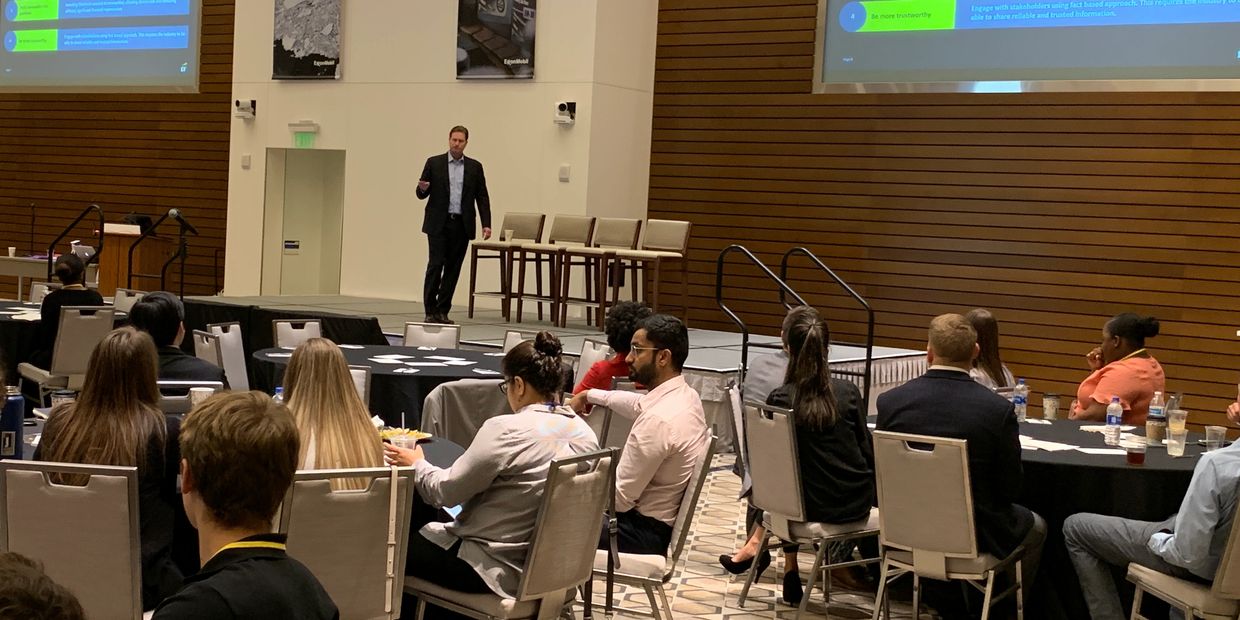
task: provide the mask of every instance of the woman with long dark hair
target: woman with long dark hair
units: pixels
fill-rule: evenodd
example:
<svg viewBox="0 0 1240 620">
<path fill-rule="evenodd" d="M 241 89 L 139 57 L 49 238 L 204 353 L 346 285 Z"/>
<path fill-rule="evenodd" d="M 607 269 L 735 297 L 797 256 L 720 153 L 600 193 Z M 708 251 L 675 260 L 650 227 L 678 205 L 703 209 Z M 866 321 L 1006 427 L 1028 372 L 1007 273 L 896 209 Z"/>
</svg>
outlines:
<svg viewBox="0 0 1240 620">
<path fill-rule="evenodd" d="M 992 390 L 1015 386 L 1015 379 L 1012 373 L 1001 361 L 999 346 L 999 329 L 998 322 L 990 311 L 977 307 L 964 316 L 973 326 L 977 334 L 977 342 L 980 352 L 969 375 L 976 381 Z"/>
<path fill-rule="evenodd" d="M 181 587 L 182 576 L 171 557 L 174 522 L 174 503 L 181 502 L 175 485 L 179 464 L 179 451 L 174 437 L 180 426 L 162 414 L 158 407 L 157 356 L 155 345 L 148 335 L 131 327 L 111 331 L 96 347 L 90 357 L 83 387 L 76 401 L 58 406 L 50 413 L 34 458 L 54 462 L 138 467 L 143 608 L 149 610 Z M 82 484 L 86 481 L 63 475 L 54 481 L 64 484 Z"/>
<path fill-rule="evenodd" d="M 831 376 L 828 359 L 829 327 L 813 307 L 801 306 L 789 311 L 783 323 L 784 346 L 790 359 L 784 385 L 772 391 L 766 404 L 793 409 L 798 457 L 807 521 L 826 523 L 848 523 L 867 518 L 874 501 L 874 466 L 872 440 L 861 405 L 861 392 L 854 384 Z M 718 561 L 730 572 L 737 574 L 748 569 L 765 538 L 760 511 L 752 510 L 749 517 L 752 534 L 745 546 L 730 556 L 721 554 Z M 784 601 L 792 605 L 800 602 L 803 592 L 796 561 L 796 547 L 785 547 Z M 831 550 L 834 559 L 852 552 L 852 544 Z M 759 560 L 761 569 L 770 559 L 765 555 Z"/>
</svg>

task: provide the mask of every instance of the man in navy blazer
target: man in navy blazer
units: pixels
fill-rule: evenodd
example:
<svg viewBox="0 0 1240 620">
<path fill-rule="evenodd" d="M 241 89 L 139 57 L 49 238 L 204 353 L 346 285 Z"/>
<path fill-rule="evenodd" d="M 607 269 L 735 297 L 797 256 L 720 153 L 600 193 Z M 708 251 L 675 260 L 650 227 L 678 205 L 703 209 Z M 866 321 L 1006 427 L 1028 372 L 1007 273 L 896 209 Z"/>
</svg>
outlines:
<svg viewBox="0 0 1240 620">
<path fill-rule="evenodd" d="M 429 199 L 425 209 L 422 232 L 428 237 L 429 257 L 424 286 L 424 302 L 427 322 L 452 324 L 448 314 L 469 242 L 475 238 L 476 219 L 480 217 L 484 241 L 491 236 L 491 217 L 489 197 L 482 163 L 463 155 L 469 136 L 468 128 L 456 125 L 450 131 L 448 152 L 428 158 L 417 185 L 416 195 L 419 200 Z"/>
<path fill-rule="evenodd" d="M 879 396 L 877 403 L 877 426 L 879 430 L 953 438 L 966 440 L 979 551 L 1003 558 L 1022 544 L 1029 550 L 1024 563 L 1024 585 L 1026 594 L 1030 591 L 1046 533 L 1046 524 L 1039 516 L 1014 502 L 1020 497 L 1022 476 L 1021 447 L 1013 403 L 970 378 L 969 371 L 979 352 L 976 332 L 967 319 L 958 314 L 947 314 L 934 318 L 930 325 L 927 357 L 930 368 L 926 374 Z"/>
</svg>

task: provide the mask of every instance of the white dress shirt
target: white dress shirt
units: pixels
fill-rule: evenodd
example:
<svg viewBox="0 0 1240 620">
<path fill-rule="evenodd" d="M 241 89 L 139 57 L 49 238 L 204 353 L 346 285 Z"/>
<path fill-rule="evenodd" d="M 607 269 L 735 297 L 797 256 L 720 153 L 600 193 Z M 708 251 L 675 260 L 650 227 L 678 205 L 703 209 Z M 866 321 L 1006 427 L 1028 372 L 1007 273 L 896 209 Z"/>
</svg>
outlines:
<svg viewBox="0 0 1240 620">
<path fill-rule="evenodd" d="M 621 513 L 635 508 L 643 515 L 658 519 L 670 525 L 674 524 L 684 492 L 694 475 L 697 463 L 708 447 L 710 437 L 699 394 L 677 375 L 644 395 L 634 392 L 590 389 L 586 398 L 591 404 L 608 407 L 615 413 L 635 420 L 621 455 L 617 471 L 616 510 Z"/>
</svg>

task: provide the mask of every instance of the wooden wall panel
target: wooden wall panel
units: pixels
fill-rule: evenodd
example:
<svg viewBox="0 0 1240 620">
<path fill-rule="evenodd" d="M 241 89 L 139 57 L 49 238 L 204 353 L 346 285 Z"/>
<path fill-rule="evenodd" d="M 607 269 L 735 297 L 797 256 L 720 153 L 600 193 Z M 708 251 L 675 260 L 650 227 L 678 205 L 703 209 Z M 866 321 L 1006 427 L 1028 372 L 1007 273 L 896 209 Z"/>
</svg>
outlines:
<svg viewBox="0 0 1240 620">
<path fill-rule="evenodd" d="M 187 294 L 213 294 L 222 283 L 231 115 L 232 59 L 235 0 L 203 0 L 200 82 L 199 94 L 0 94 L 0 242 L 0 251 L 11 245 L 26 253 L 30 248 L 30 205 L 35 205 L 34 248 L 40 253 L 87 204 L 99 203 L 112 223 L 131 211 L 157 217 L 175 206 L 199 229 L 200 236 L 190 238 L 185 287 Z M 93 238 L 97 220 L 87 219 L 75 229 L 73 238 Z M 0 278 L 0 297 L 14 297 L 15 279 Z M 161 234 L 176 235 L 174 221 L 160 227 Z M 152 289 L 158 281 L 135 281 L 135 288 Z M 172 275 L 168 287 L 175 290 L 178 280 Z"/>
<path fill-rule="evenodd" d="M 1160 317 L 1164 334 L 1148 343 L 1167 371 L 1169 389 L 1184 392 L 1193 423 L 1219 422 L 1240 381 L 1240 141 L 1240 93 L 1142 93 L 811 95 L 817 0 L 662 0 L 660 7 L 649 216 L 693 221 L 690 321 L 697 327 L 729 327 L 714 300 L 714 276 L 717 253 L 731 243 L 743 243 L 772 266 L 794 244 L 810 248 L 868 299 L 877 310 L 879 344 L 922 349 L 928 320 L 940 313 L 988 306 L 1002 321 L 1004 360 L 1038 392 L 1072 393 L 1087 373 L 1083 355 L 1099 342 L 1106 318 L 1128 310 Z M 776 334 L 782 314 L 771 285 L 738 261 L 728 266 L 728 299 L 760 331 Z M 794 262 L 791 283 L 828 314 L 836 338 L 855 341 L 864 335 L 864 315 L 803 262 Z"/>
</svg>

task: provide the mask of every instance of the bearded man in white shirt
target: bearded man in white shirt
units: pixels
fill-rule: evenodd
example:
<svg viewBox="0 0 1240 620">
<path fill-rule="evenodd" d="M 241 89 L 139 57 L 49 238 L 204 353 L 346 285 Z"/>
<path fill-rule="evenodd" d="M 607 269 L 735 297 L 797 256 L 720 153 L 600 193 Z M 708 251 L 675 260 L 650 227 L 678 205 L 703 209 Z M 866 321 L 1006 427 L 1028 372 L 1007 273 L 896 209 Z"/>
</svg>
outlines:
<svg viewBox="0 0 1240 620">
<path fill-rule="evenodd" d="M 678 318 L 664 314 L 656 314 L 644 320 L 632 338 L 630 352 L 626 359 L 632 380 L 647 387 L 649 392 L 644 395 L 633 392 L 591 389 L 575 395 L 569 403 L 579 414 L 590 405 L 603 406 L 634 421 L 618 464 L 615 501 L 618 520 L 618 550 L 623 553 L 666 555 L 683 494 L 695 474 L 697 464 L 708 448 L 710 436 L 699 394 L 686 383 L 681 374 L 689 349 L 687 328 Z M 599 548 L 607 548 L 610 540 L 604 530 Z"/>
</svg>

